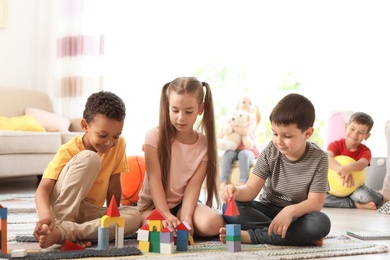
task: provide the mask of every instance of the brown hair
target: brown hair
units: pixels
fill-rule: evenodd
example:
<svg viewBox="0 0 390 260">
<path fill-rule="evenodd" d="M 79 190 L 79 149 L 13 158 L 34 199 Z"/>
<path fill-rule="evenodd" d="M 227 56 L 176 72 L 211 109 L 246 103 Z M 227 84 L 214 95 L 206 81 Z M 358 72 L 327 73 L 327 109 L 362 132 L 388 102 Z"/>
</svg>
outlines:
<svg viewBox="0 0 390 260">
<path fill-rule="evenodd" d="M 366 133 L 370 133 L 371 130 L 374 124 L 374 122 L 371 116 L 363 112 L 356 112 L 352 114 L 349 121 L 349 124 L 353 122 L 357 122 L 355 123 L 362 125 L 366 125 L 368 128 L 368 132 Z"/>
<path fill-rule="evenodd" d="M 285 125 L 296 124 L 297 128 L 303 131 L 307 130 L 309 127 L 313 127 L 315 119 L 315 109 L 313 105 L 309 99 L 299 94 L 293 93 L 287 95 L 280 100 L 276 105 L 272 111 L 269 118 L 271 123 L 278 125 Z"/>
<path fill-rule="evenodd" d="M 204 109 L 202 118 L 197 129 L 204 133 L 207 139 L 207 156 L 208 158 L 206 172 L 206 184 L 207 194 L 206 205 L 211 207 L 213 202 L 213 198 L 216 198 L 218 208 L 220 204 L 218 189 L 217 190 L 218 167 L 217 147 L 216 142 L 214 107 L 212 95 L 210 87 L 206 82 L 201 82 L 194 77 L 179 77 L 163 86 L 161 93 L 160 104 L 159 131 L 159 136 L 158 153 L 161 170 L 161 179 L 165 191 L 169 180 L 169 173 L 171 161 L 171 147 L 176 135 L 176 128 L 171 124 L 169 114 L 169 94 L 173 91 L 180 95 L 187 94 L 194 95 L 197 99 L 198 105 L 201 105 L 204 101 Z"/>
</svg>

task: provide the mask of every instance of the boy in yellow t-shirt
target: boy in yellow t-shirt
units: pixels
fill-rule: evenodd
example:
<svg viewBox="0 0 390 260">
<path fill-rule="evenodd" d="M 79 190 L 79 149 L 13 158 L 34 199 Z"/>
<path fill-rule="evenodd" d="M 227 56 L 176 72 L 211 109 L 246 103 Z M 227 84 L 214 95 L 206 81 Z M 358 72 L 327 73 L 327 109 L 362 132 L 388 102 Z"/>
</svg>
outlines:
<svg viewBox="0 0 390 260">
<path fill-rule="evenodd" d="M 127 163 L 125 151 L 126 144 L 124 139 L 121 135 L 126 114 L 125 105 L 121 99 L 113 93 L 105 91 L 101 91 L 91 95 L 87 100 L 81 123 L 84 134 L 75 137 L 61 146 L 57 153 L 44 172 L 36 192 L 35 199 L 39 220 L 36 224 L 33 235 L 39 242 L 40 248 L 46 248 L 56 244 L 62 244 L 66 239 L 86 248 L 98 240 L 98 229 L 101 219 L 107 212 L 107 207 L 104 207 L 104 202 L 108 207 L 113 194 L 119 206 L 121 195 L 120 172 L 127 172 Z M 121 216 L 125 219 L 125 236 L 134 232 L 141 226 L 141 218 L 138 209 L 134 207 L 119 208 Z M 115 226 L 110 228 L 110 240 L 115 238 Z"/>
</svg>

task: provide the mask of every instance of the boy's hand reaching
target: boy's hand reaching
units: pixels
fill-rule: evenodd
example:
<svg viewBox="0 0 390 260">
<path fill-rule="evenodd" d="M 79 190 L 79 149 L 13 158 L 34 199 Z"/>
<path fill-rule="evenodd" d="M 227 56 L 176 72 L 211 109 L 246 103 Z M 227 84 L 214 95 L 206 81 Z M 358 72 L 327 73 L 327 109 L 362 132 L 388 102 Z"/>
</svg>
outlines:
<svg viewBox="0 0 390 260">
<path fill-rule="evenodd" d="M 268 232 L 269 235 L 275 234 L 279 235 L 283 238 L 285 238 L 288 228 L 291 223 L 293 218 L 293 214 L 290 207 L 287 206 L 279 212 L 276 216 L 272 221 L 269 227 Z"/>
<path fill-rule="evenodd" d="M 223 202 L 223 203 L 227 203 L 229 201 L 233 198 L 235 198 L 235 195 L 237 195 L 238 191 L 236 187 L 234 185 L 230 184 L 229 184 L 224 187 L 224 188 L 221 192 L 221 198 Z"/>
</svg>

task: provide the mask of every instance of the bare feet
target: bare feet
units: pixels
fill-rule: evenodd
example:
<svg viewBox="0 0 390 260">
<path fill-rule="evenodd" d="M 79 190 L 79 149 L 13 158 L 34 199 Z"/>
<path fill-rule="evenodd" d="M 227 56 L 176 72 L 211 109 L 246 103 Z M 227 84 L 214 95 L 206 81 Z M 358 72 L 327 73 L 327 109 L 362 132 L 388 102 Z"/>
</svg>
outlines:
<svg viewBox="0 0 390 260">
<path fill-rule="evenodd" d="M 220 227 L 219 233 L 219 237 L 221 242 L 225 244 L 226 242 L 226 229 L 227 228 L 223 227 L 221 229 Z"/>
<path fill-rule="evenodd" d="M 318 246 L 322 246 L 323 244 L 324 238 L 322 238 L 318 240 L 313 243 L 313 245 Z"/>
<path fill-rule="evenodd" d="M 47 248 L 55 244 L 57 244 L 59 243 L 61 238 L 61 234 L 58 228 L 55 228 L 51 231 L 47 225 L 45 224 L 43 224 L 40 231 L 39 240 L 39 246 L 42 248 Z"/>
<path fill-rule="evenodd" d="M 376 210 L 377 207 L 376 207 L 375 203 L 371 201 L 371 202 L 366 203 L 364 204 L 360 204 L 355 202 L 356 208 L 361 209 L 367 209 Z"/>
<path fill-rule="evenodd" d="M 249 233 L 246 231 L 241 231 L 241 242 L 244 243 L 248 244 L 252 243 L 250 239 Z M 225 227 L 221 227 L 219 231 L 219 237 L 221 242 L 225 244 L 226 242 L 226 229 Z"/>
</svg>

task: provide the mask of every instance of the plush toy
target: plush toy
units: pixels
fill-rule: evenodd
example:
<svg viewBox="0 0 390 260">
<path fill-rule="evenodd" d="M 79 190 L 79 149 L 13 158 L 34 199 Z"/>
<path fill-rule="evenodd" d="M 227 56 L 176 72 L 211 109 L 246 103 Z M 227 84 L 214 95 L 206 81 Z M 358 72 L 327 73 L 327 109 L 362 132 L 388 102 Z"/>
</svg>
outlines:
<svg viewBox="0 0 390 260">
<path fill-rule="evenodd" d="M 251 114 L 243 110 L 236 110 L 233 115 L 230 121 L 226 125 L 223 130 L 224 137 L 218 139 L 218 148 L 221 150 L 236 150 L 242 141 L 244 146 L 248 148 L 252 148 L 254 146 L 254 142 L 252 140 L 249 135 L 243 136 L 233 131 L 233 126 L 237 126 L 246 127 L 251 123 L 253 119 Z"/>
</svg>

